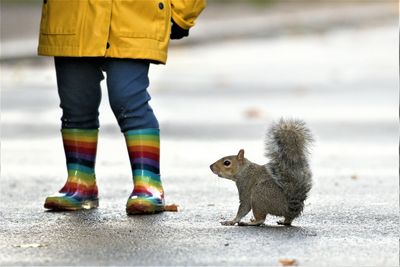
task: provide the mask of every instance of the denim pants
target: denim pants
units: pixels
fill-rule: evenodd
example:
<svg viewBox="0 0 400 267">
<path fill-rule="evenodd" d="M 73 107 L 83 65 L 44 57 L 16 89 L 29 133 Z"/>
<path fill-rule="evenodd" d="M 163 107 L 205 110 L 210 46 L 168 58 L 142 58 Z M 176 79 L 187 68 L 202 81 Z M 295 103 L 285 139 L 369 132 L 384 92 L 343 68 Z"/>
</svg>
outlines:
<svg viewBox="0 0 400 267">
<path fill-rule="evenodd" d="M 55 64 L 59 97 L 60 97 L 60 106 L 63 112 L 61 120 L 62 122 L 62 128 L 87 129 L 95 129 L 99 128 L 99 107 L 101 99 L 101 92 L 100 83 L 104 78 L 103 71 L 106 72 L 108 93 L 110 104 L 122 132 L 130 130 L 152 128 L 159 128 L 158 120 L 148 102 L 151 98 L 147 91 L 149 84 L 148 74 L 149 66 L 149 61 L 131 59 L 74 57 L 55 57 Z"/>
</svg>

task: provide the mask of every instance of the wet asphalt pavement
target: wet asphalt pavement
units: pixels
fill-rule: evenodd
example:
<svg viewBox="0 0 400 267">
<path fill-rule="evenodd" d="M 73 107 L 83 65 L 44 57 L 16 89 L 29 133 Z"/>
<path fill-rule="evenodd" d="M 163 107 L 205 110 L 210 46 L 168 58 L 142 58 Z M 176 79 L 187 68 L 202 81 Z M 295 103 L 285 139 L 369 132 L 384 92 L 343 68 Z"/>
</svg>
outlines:
<svg viewBox="0 0 400 267">
<path fill-rule="evenodd" d="M 2 62 L 2 113 L 0 237 L 0 265 L 273 265 L 277 265 L 282 258 L 296 259 L 300 266 L 391 266 L 399 264 L 399 239 L 398 230 L 399 214 L 397 101 L 398 97 L 397 42 L 397 27 L 384 25 L 374 28 L 333 31 L 320 36 L 311 35 L 229 42 L 195 47 L 173 48 L 167 67 L 153 66 L 151 72 L 152 105 L 161 123 L 161 167 L 167 203 L 180 204 L 180 211 L 149 216 L 126 216 L 125 203 L 132 189 L 128 157 L 123 139 L 108 104 L 105 89 L 101 109 L 101 125 L 96 169 L 100 196 L 100 207 L 96 210 L 76 212 L 45 212 L 42 206 L 46 195 L 58 190 L 66 179 L 63 153 L 59 130 L 59 111 L 52 60 Z M 219 221 L 232 218 L 236 212 L 238 198 L 234 184 L 213 175 L 207 166 L 224 155 L 237 153 L 240 148 L 245 148 L 248 159 L 260 163 L 267 161 L 263 157 L 263 136 L 268 123 L 282 116 L 303 118 L 316 136 L 311 163 L 314 175 L 314 185 L 302 216 L 290 227 L 276 226 L 276 217 L 269 217 L 263 227 L 229 227 L 220 225 Z"/>
</svg>

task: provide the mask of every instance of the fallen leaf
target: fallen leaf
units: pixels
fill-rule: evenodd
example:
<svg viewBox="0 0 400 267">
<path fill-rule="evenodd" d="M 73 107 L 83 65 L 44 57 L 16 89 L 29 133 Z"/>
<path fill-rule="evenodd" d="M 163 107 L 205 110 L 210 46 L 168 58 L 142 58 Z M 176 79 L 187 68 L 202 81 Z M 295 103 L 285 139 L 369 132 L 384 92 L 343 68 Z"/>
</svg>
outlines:
<svg viewBox="0 0 400 267">
<path fill-rule="evenodd" d="M 31 243 L 29 244 L 25 244 L 15 245 L 15 247 L 26 248 L 31 248 L 46 247 L 47 245 L 47 244 Z"/>
<path fill-rule="evenodd" d="M 279 259 L 279 262 L 281 266 L 296 266 L 298 264 L 296 260 L 294 259 Z"/>
<path fill-rule="evenodd" d="M 245 111 L 245 116 L 248 118 L 261 118 L 265 117 L 265 115 L 261 109 L 255 108 L 251 108 Z"/>
<path fill-rule="evenodd" d="M 173 212 L 177 212 L 178 210 L 179 205 L 175 204 L 169 204 L 164 206 L 164 211 Z"/>
<path fill-rule="evenodd" d="M 352 174 L 354 175 L 351 175 L 351 179 L 356 180 L 358 179 L 358 176 L 356 174 Z"/>
</svg>

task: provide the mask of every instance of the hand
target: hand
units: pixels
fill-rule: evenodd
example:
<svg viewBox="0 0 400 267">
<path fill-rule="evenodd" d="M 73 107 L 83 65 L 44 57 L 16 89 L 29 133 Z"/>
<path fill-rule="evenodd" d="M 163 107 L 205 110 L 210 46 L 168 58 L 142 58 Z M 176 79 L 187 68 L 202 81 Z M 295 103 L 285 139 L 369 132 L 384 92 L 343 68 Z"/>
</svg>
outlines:
<svg viewBox="0 0 400 267">
<path fill-rule="evenodd" d="M 171 32 L 170 37 L 172 39 L 182 39 L 183 37 L 187 37 L 189 34 L 189 30 L 184 29 L 179 26 L 179 25 L 175 23 L 173 19 L 172 20 Z"/>
</svg>

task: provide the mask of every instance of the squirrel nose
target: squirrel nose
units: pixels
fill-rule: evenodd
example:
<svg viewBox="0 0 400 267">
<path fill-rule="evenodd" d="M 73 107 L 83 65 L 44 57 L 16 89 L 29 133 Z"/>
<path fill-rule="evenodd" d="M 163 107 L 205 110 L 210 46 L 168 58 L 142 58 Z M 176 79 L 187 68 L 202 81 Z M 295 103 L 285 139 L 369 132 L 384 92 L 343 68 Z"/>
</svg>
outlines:
<svg viewBox="0 0 400 267">
<path fill-rule="evenodd" d="M 216 169 L 214 169 L 214 164 L 211 164 L 210 167 L 211 171 L 215 174 L 219 174 L 218 173 Z"/>
<path fill-rule="evenodd" d="M 213 168 L 214 164 L 212 164 L 211 163 L 210 168 L 213 173 L 215 173 L 214 166 Z"/>
</svg>

